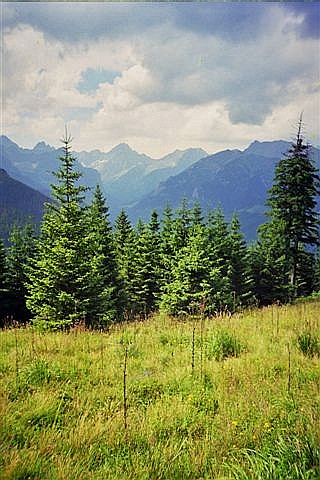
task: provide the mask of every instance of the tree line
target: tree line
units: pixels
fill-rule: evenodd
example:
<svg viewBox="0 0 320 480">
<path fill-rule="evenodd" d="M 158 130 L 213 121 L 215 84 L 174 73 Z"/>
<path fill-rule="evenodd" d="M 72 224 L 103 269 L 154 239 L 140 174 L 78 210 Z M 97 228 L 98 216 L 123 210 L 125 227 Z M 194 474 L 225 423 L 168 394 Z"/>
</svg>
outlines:
<svg viewBox="0 0 320 480">
<path fill-rule="evenodd" d="M 263 306 L 277 301 L 283 303 L 319 290 L 319 262 L 316 248 L 319 244 L 319 224 L 316 199 L 319 192 L 320 180 L 309 150 L 302 137 L 300 120 L 297 135 L 290 149 L 278 163 L 267 203 L 269 221 L 258 228 L 258 240 L 247 246 L 236 213 L 229 223 L 220 208 L 204 213 L 198 203 L 191 205 L 184 198 L 178 210 L 173 210 L 168 204 L 161 215 L 153 211 L 148 222 L 139 221 L 134 227 L 123 209 L 112 226 L 105 199 L 99 186 L 95 190 L 91 204 L 85 206 L 84 195 L 87 188 L 79 183 L 81 174 L 75 170 L 70 136 L 63 139 L 64 152 L 60 159 L 60 168 L 55 174 L 56 182 L 52 187 L 53 202 L 47 204 L 41 226 L 40 235 L 36 236 L 31 226 L 15 227 L 12 231 L 8 250 L 0 240 L 0 317 L 2 325 L 12 319 L 19 322 L 32 321 L 37 327 L 66 329 L 80 322 L 91 328 L 106 328 L 113 322 L 147 316 L 159 310 L 172 315 L 182 315 L 202 312 L 209 315 L 224 311 L 232 312 L 251 305 Z"/>
</svg>

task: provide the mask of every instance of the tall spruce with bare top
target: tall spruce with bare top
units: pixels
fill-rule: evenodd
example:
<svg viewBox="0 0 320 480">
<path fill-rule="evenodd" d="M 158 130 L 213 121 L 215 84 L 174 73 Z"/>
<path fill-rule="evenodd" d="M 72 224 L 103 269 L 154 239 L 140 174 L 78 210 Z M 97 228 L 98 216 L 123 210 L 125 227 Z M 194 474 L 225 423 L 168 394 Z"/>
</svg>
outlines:
<svg viewBox="0 0 320 480">
<path fill-rule="evenodd" d="M 288 281 L 294 296 L 299 293 L 299 285 L 304 283 L 304 272 L 305 258 L 308 253 L 308 248 L 319 245 L 319 221 L 316 209 L 316 198 L 319 193 L 320 179 L 316 168 L 311 156 L 310 147 L 304 141 L 302 133 L 302 117 L 300 117 L 296 138 L 289 150 L 279 162 L 276 168 L 274 182 L 269 192 L 268 205 L 271 209 L 269 213 L 272 223 L 281 223 L 285 245 L 285 259 L 289 269 L 288 274 Z"/>
</svg>

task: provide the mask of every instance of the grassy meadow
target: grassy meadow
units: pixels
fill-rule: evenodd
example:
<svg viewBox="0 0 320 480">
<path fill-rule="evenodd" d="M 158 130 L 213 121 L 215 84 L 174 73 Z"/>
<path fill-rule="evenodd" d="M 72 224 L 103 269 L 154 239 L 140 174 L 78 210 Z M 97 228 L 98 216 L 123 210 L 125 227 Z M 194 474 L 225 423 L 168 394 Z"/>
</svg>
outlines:
<svg viewBox="0 0 320 480">
<path fill-rule="evenodd" d="M 79 326 L 68 333 L 37 332 L 30 327 L 0 331 L 0 479 L 5 480 L 67 480 L 230 479 L 320 479 L 320 301 L 315 301 L 280 307 L 275 306 L 233 315 L 224 315 L 209 319 L 191 316 L 181 320 L 159 316 L 140 322 L 116 326 L 104 333 L 84 331 Z"/>
</svg>

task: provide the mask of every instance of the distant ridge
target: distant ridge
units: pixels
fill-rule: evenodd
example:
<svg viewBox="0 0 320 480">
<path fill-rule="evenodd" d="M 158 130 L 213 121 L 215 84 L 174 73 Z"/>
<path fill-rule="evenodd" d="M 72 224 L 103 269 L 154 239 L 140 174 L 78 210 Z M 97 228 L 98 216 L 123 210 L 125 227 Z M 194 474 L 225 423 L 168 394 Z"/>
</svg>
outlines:
<svg viewBox="0 0 320 480">
<path fill-rule="evenodd" d="M 240 219 L 242 228 L 248 240 L 255 239 L 257 227 L 266 220 L 265 213 L 267 209 L 265 205 L 268 191 L 272 184 L 277 163 L 290 148 L 290 142 L 281 141 L 263 142 L 254 141 L 244 151 L 236 150 L 225 150 L 201 159 L 177 175 L 172 177 L 161 183 L 154 191 L 143 198 L 128 210 L 130 218 L 135 221 L 139 218 L 147 219 L 152 209 L 162 211 L 168 202 L 175 209 L 184 195 L 190 202 L 198 201 L 204 209 L 221 207 L 229 220 L 235 211 Z M 312 155 L 318 169 L 320 168 L 320 150 L 313 149 Z"/>
<path fill-rule="evenodd" d="M 21 182 L 10 177 L 6 171 L 1 168 L 0 171 L 0 237 L 7 243 L 9 233 L 14 225 L 22 225 L 29 221 L 35 224 L 39 224 L 43 214 L 44 203 L 51 201 L 48 197 Z"/>
<path fill-rule="evenodd" d="M 59 157 L 64 154 L 62 148 L 56 149 L 44 142 L 40 142 L 32 149 L 23 148 L 4 135 L 0 137 L 0 168 L 4 168 L 10 176 L 41 192 L 45 195 L 50 195 L 50 186 L 55 180 L 52 172 L 59 168 Z M 90 187 L 95 187 L 98 183 L 101 184 L 101 178 L 98 172 L 91 168 L 85 167 L 76 161 L 76 168 L 81 171 L 83 175 L 83 182 Z"/>
<path fill-rule="evenodd" d="M 114 220 L 121 208 L 125 208 L 134 224 L 139 218 L 147 220 L 155 208 L 160 214 L 168 203 L 175 209 L 184 195 L 191 203 L 197 200 L 205 211 L 209 208 L 221 207 L 229 220 L 235 210 L 239 214 L 242 229 L 248 240 L 255 239 L 257 227 L 266 220 L 265 214 L 267 193 L 273 181 L 276 164 L 290 148 L 290 143 L 283 140 L 274 141 L 254 141 L 243 151 L 238 149 L 221 151 L 211 155 L 199 148 L 190 148 L 186 150 L 177 150 L 156 161 L 146 154 L 135 152 L 127 143 L 121 143 L 108 152 L 97 150 L 89 152 L 73 152 L 77 159 L 76 168 L 83 172 L 82 183 L 94 189 L 98 182 L 103 188 L 110 211 L 110 219 Z M 24 149 L 5 136 L 0 137 L 1 145 L 0 165 L 10 177 L 48 196 L 50 191 L 50 184 L 55 180 L 51 172 L 57 170 L 59 163 L 58 158 L 63 153 L 62 149 L 57 149 L 41 141 L 32 149 Z M 320 154 L 319 149 L 312 147 L 312 156 L 319 170 L 320 164 Z M 9 220 L 2 216 L 2 221 L 8 224 Z M 14 216 L 19 217 L 18 209 Z"/>
</svg>

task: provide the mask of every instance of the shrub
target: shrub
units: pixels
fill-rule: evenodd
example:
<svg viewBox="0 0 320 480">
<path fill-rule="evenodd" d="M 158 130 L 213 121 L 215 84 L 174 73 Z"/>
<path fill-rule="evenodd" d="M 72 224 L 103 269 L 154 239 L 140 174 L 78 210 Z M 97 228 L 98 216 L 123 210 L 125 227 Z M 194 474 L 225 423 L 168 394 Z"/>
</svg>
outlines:
<svg viewBox="0 0 320 480">
<path fill-rule="evenodd" d="M 306 356 L 310 357 L 317 356 L 315 355 L 320 356 L 320 342 L 317 336 L 312 334 L 311 332 L 306 332 L 301 334 L 300 334 L 297 339 L 297 345 L 300 351 Z"/>
<path fill-rule="evenodd" d="M 243 349 L 243 347 L 237 339 L 233 335 L 228 332 L 224 331 L 220 331 L 208 342 L 207 349 L 207 355 L 209 359 L 213 358 L 218 361 L 224 360 L 225 358 L 232 357 L 236 357 L 240 354 Z"/>
</svg>

